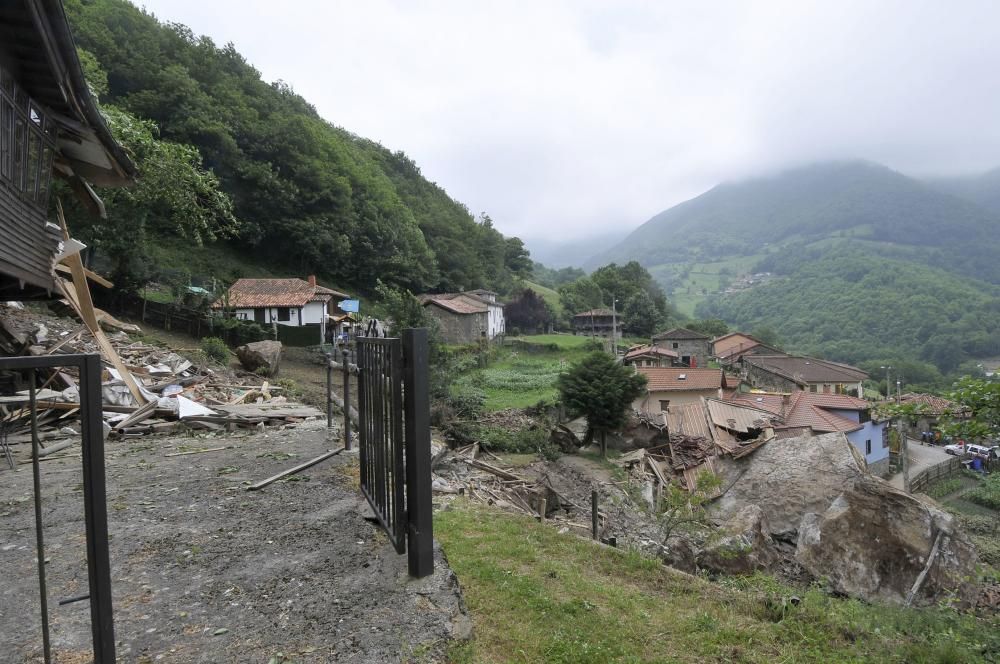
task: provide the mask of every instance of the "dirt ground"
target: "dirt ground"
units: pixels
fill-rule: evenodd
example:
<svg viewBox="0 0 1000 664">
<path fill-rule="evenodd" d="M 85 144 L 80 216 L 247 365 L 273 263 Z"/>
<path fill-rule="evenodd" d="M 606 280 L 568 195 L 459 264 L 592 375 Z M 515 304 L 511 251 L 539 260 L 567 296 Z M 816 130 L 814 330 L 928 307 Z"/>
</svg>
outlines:
<svg viewBox="0 0 1000 664">
<path fill-rule="evenodd" d="M 371 513 L 357 489 L 357 456 L 348 452 L 257 492 L 245 491 L 246 485 L 341 445 L 325 428 L 325 422 L 313 421 L 291 428 L 248 434 L 161 437 L 108 441 L 106 456 L 108 506 L 116 638 L 120 662 L 380 662 L 441 660 L 451 638 L 468 636 L 469 625 L 456 581 L 438 549 L 435 575 L 414 581 L 406 575 L 406 557 L 396 554 L 381 531 L 365 518 Z M 58 662 L 90 662 L 89 602 L 58 606 L 58 600 L 82 594 L 87 589 L 79 447 L 72 454 L 42 463 L 43 509 L 53 649 Z M 0 470 L 0 652 L 2 662 L 41 662 L 41 641 L 30 464 L 16 471 Z M 165 454 L 217 447 L 224 450 L 170 457 Z"/>
</svg>

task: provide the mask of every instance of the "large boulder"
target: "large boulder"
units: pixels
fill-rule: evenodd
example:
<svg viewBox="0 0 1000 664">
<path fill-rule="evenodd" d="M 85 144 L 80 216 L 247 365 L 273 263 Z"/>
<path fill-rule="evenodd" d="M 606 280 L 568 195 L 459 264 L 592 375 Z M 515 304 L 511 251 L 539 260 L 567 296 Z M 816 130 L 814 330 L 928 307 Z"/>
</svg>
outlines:
<svg viewBox="0 0 1000 664">
<path fill-rule="evenodd" d="M 767 528 L 772 535 L 794 542 L 804 513 L 823 513 L 838 495 L 857 478 L 868 476 L 865 461 L 842 433 L 772 440 L 751 454 L 738 460 L 722 458 L 718 465 L 724 489 L 722 496 L 711 505 L 712 516 L 719 521 L 732 520 L 746 505 L 759 505 L 767 514 Z"/>
<path fill-rule="evenodd" d="M 266 340 L 251 343 L 238 347 L 236 353 L 239 360 L 245 369 L 262 375 L 273 376 L 278 372 L 282 348 L 281 342 L 273 340 Z"/>
<path fill-rule="evenodd" d="M 723 528 L 721 537 L 713 540 L 696 555 L 697 567 L 713 572 L 736 575 L 747 575 L 759 570 L 769 569 L 778 564 L 781 558 L 772 540 L 767 517 L 762 509 L 756 505 L 745 505 Z"/>
<path fill-rule="evenodd" d="M 833 590 L 869 601 L 881 601 L 901 604 L 910 602 L 909 595 L 917 585 L 912 601 L 923 603 L 953 596 L 967 604 L 974 601 L 975 589 L 969 580 L 974 578 L 978 560 L 974 549 L 967 538 L 958 528 L 955 518 L 931 502 L 906 493 L 877 478 L 861 477 L 850 483 L 825 511 L 805 514 L 798 530 L 797 561 L 815 577 L 826 578 Z"/>
</svg>

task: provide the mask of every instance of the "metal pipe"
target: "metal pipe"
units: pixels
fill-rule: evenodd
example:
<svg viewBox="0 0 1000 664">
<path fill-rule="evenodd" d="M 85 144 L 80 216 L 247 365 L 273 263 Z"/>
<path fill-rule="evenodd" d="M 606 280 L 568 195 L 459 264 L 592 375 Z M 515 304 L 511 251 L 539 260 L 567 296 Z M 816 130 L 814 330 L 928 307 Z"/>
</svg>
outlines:
<svg viewBox="0 0 1000 664">
<path fill-rule="evenodd" d="M 48 610 L 43 527 L 41 506 L 39 457 L 40 443 L 37 432 L 36 394 L 35 387 L 36 371 L 32 370 L 29 386 L 29 400 L 32 452 L 34 503 L 36 535 L 36 549 L 40 594 L 40 606 L 42 626 L 44 660 L 46 664 L 51 664 L 50 632 Z"/>
</svg>

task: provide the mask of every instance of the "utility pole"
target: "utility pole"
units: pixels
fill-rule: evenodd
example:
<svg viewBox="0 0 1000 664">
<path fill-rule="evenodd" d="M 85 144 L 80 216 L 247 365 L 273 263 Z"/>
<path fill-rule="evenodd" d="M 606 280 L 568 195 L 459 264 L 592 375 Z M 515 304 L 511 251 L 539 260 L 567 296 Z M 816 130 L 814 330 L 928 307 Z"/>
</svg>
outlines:
<svg viewBox="0 0 1000 664">
<path fill-rule="evenodd" d="M 616 302 L 616 298 L 612 295 L 612 332 L 611 336 L 612 342 L 612 355 L 617 359 L 617 345 L 616 341 L 617 329 Z"/>
<path fill-rule="evenodd" d="M 899 433 L 903 468 L 903 488 L 906 493 L 910 493 L 910 486 L 909 465 L 907 439 L 903 427 L 903 420 L 902 416 L 897 416 L 897 429 Z M 896 387 L 897 385 L 897 404 L 900 400 L 901 390 L 901 381 L 897 378 Z"/>
</svg>

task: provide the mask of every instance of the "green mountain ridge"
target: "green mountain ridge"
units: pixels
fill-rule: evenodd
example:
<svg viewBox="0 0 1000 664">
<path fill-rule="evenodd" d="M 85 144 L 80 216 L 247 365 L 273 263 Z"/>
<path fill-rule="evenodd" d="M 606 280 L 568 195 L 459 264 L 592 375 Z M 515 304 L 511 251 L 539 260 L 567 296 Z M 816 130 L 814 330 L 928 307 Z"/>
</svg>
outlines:
<svg viewBox="0 0 1000 664">
<path fill-rule="evenodd" d="M 587 263 L 593 265 L 636 259 L 649 269 L 681 311 L 704 318 L 720 318 L 745 330 L 766 326 L 777 331 L 785 348 L 854 363 L 912 362 L 925 384 L 940 384 L 946 374 L 975 369 L 976 360 L 1000 353 L 1000 261 L 1000 212 L 987 205 L 990 192 L 1000 192 L 1000 171 L 958 184 L 924 183 L 871 162 L 849 161 L 811 165 L 766 177 L 719 185 L 702 195 L 656 215 L 617 246 Z M 735 285 L 740 276 L 767 272 L 771 276 Z"/>
</svg>

